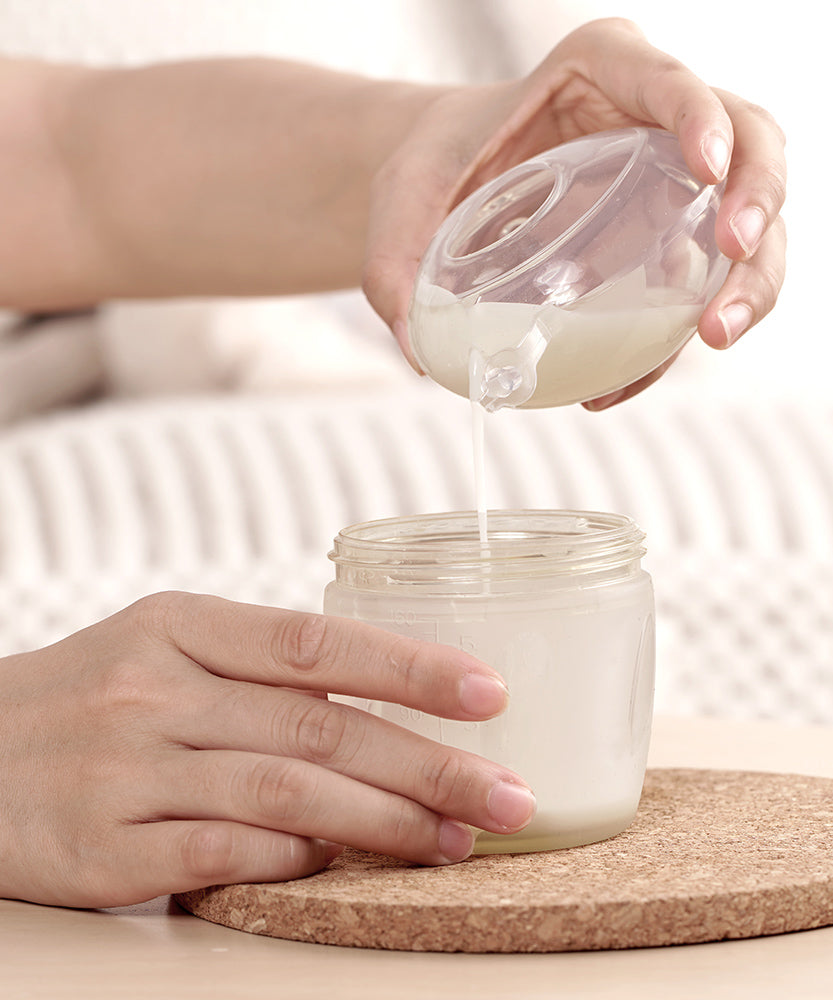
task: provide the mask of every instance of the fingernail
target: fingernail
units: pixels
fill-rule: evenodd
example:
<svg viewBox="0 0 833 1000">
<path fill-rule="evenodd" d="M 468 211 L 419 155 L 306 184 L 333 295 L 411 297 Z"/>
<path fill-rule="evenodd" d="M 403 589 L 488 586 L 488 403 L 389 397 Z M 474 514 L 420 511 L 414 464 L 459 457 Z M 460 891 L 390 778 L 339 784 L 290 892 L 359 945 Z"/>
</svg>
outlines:
<svg viewBox="0 0 833 1000">
<path fill-rule="evenodd" d="M 752 319 L 752 309 L 744 303 L 733 303 L 718 311 L 718 316 L 723 327 L 726 338 L 726 347 L 732 345 L 749 326 Z"/>
<path fill-rule="evenodd" d="M 508 830 L 517 830 L 527 825 L 534 815 L 536 807 L 536 799 L 531 790 L 524 786 L 510 782 L 500 782 L 492 787 L 487 800 L 487 808 L 490 815 L 497 824 Z"/>
<path fill-rule="evenodd" d="M 739 210 L 729 221 L 729 227 L 743 250 L 746 257 L 750 257 L 756 250 L 763 236 L 766 225 L 766 218 L 762 210 L 754 206 Z"/>
<path fill-rule="evenodd" d="M 720 134 L 713 133 L 708 135 L 702 140 L 700 150 L 701 155 L 717 181 L 723 180 L 728 171 L 731 153 L 730 146 L 725 137 Z"/>
<path fill-rule="evenodd" d="M 508 691 L 505 685 L 497 678 L 474 673 L 470 673 L 463 677 L 460 683 L 458 696 L 461 708 L 469 715 L 480 718 L 487 718 L 498 714 L 504 710 L 508 701 Z"/>
<path fill-rule="evenodd" d="M 441 823 L 439 831 L 438 844 L 442 857 L 449 863 L 454 863 L 464 860 L 472 853 L 475 837 L 471 828 L 466 825 L 450 819 L 444 819 Z"/>
</svg>

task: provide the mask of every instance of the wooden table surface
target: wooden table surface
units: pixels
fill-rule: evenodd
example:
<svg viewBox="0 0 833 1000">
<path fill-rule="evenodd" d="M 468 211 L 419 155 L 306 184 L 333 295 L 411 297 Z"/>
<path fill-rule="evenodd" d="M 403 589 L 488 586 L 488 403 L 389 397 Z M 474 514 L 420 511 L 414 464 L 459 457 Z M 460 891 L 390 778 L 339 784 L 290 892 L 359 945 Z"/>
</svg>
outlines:
<svg viewBox="0 0 833 1000">
<path fill-rule="evenodd" d="M 833 928 L 755 939 L 655 949 L 555 954 L 475 955 L 387 952 L 297 943 L 249 935 L 197 919 L 163 898 L 139 906 L 103 911 L 78 911 L 0 900 L 0 996 L 5 1000 L 105 1000 L 159 998 L 166 1000 L 251 1000 L 263 998 L 325 998 L 329 1000 L 407 1000 L 418 997 L 489 1000 L 495 998 L 590 997 L 623 1000 L 653 996 L 674 1000 L 829 999 L 833 994 Z M 833 777 L 833 729 L 788 727 L 774 724 L 659 718 L 655 723 L 650 767 L 699 767 L 791 772 Z"/>
</svg>

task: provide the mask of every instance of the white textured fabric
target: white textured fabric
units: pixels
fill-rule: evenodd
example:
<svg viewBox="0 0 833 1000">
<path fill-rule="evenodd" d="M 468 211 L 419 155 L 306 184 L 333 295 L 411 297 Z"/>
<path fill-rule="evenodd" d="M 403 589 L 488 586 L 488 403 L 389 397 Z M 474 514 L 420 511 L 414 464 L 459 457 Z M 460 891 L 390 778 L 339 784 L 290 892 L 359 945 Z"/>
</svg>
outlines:
<svg viewBox="0 0 833 1000">
<path fill-rule="evenodd" d="M 346 524 L 376 517 L 474 506 L 468 403 L 422 382 L 407 393 L 275 400 L 263 397 L 198 398 L 151 404 L 100 405 L 18 426 L 0 438 L 0 653 L 43 645 L 94 621 L 147 592 L 179 588 L 315 611 L 331 571 L 326 556 L 334 534 Z M 758 408 L 656 390 L 605 415 L 577 409 L 497 414 L 487 422 L 488 495 L 493 507 L 563 507 L 617 511 L 632 514 L 648 533 L 647 566 L 654 576 L 658 610 L 658 707 L 665 710 L 833 723 L 833 406 L 783 403 Z"/>
</svg>

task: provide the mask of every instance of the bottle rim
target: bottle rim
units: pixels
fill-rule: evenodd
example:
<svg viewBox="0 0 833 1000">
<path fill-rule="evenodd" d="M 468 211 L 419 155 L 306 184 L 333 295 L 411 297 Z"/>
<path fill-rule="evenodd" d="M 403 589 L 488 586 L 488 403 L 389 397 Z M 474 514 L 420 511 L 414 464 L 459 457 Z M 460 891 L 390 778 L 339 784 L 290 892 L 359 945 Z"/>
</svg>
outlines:
<svg viewBox="0 0 833 1000">
<path fill-rule="evenodd" d="M 328 557 L 337 568 L 361 574 L 360 582 L 368 583 L 374 572 L 385 573 L 389 581 L 442 573 L 444 579 L 513 577 L 608 572 L 637 564 L 644 554 L 644 531 L 627 515 L 582 510 L 516 509 L 488 511 L 486 544 L 480 541 L 477 511 L 442 512 L 382 519 L 350 525 L 338 533 Z"/>
</svg>

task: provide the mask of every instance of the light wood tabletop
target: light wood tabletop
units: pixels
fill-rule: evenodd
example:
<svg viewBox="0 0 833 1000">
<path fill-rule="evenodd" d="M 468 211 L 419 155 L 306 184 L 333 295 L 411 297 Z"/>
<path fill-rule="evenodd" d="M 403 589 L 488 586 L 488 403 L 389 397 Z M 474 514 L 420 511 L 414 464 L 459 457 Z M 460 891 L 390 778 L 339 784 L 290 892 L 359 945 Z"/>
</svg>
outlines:
<svg viewBox="0 0 833 1000">
<path fill-rule="evenodd" d="M 274 997 L 379 1000 L 421 997 L 488 1000 L 495 998 L 589 997 L 622 1000 L 652 996 L 674 1000 L 737 1000 L 794 997 L 798 1000 L 833 997 L 833 927 L 755 939 L 661 948 L 555 954 L 481 955 L 390 952 L 297 943 L 247 934 L 199 920 L 164 898 L 132 907 L 97 912 L 45 907 L 14 901 L 0 901 L 0 995 L 5 1000 L 105 1000 L 159 998 L 166 1000 L 251 1000 Z M 699 767 L 797 773 L 833 777 L 833 729 L 782 726 L 772 723 L 660 718 L 655 721 L 650 767 Z"/>
</svg>

